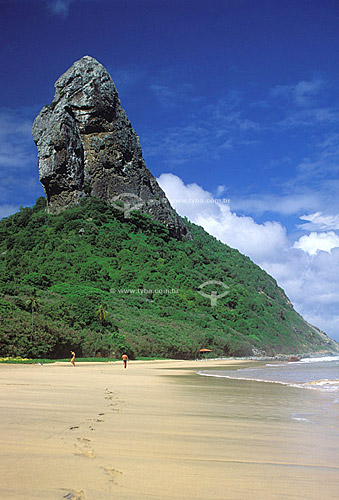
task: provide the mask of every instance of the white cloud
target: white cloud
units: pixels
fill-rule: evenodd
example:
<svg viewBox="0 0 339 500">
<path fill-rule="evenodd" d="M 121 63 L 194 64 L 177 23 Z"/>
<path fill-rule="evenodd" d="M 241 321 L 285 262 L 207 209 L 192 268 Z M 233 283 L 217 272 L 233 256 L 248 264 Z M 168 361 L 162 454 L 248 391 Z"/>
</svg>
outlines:
<svg viewBox="0 0 339 500">
<path fill-rule="evenodd" d="M 271 254 L 276 251 L 280 251 L 288 245 L 286 232 L 280 223 L 268 221 L 263 224 L 257 224 L 251 217 L 239 216 L 231 211 L 228 203 L 220 203 L 221 200 L 216 199 L 209 193 L 195 183 L 186 185 L 180 178 L 172 174 L 162 174 L 157 180 L 174 207 L 180 215 L 186 216 L 193 222 L 202 226 L 209 232 L 222 241 L 250 256 L 257 261 L 270 258 Z"/>
<path fill-rule="evenodd" d="M 310 255 L 316 255 L 320 251 L 324 251 L 330 253 L 333 248 L 339 248 L 339 237 L 333 230 L 328 232 L 321 232 L 323 233 L 312 232 L 308 235 L 305 235 L 299 238 L 300 239 L 293 244 L 294 248 L 300 249 L 306 252 Z"/>
<path fill-rule="evenodd" d="M 231 211 L 229 204 L 220 203 L 207 191 L 195 183 L 185 185 L 180 178 L 172 174 L 162 174 L 157 180 L 174 207 L 182 216 L 186 216 L 192 221 L 204 227 L 206 231 L 218 238 L 225 243 L 247 255 L 276 279 L 278 283 L 285 291 L 299 313 L 303 315 L 306 320 L 322 329 L 334 339 L 339 340 L 339 317 L 337 312 L 339 307 L 339 247 L 339 238 L 334 232 L 320 233 L 324 236 L 306 236 L 307 240 L 298 239 L 299 248 L 294 248 L 294 242 L 289 240 L 284 227 L 279 222 L 269 221 L 259 225 L 252 217 L 240 216 Z"/>
<path fill-rule="evenodd" d="M 172 206 L 177 210 L 179 214 L 187 216 L 191 220 L 195 222 L 194 218 L 202 213 L 207 216 L 210 215 L 218 218 L 219 209 L 216 205 L 214 197 L 208 192 L 195 183 L 185 185 L 183 181 L 177 176 L 170 173 L 163 173 L 157 180 L 171 202 Z"/>
<path fill-rule="evenodd" d="M 286 232 L 283 227 L 277 222 L 268 221 L 263 224 L 257 224 L 251 217 L 241 216 L 231 212 L 229 206 L 225 205 L 218 206 L 220 212 L 217 218 L 210 216 L 201 214 L 195 217 L 195 222 L 203 227 L 211 234 L 232 247 L 236 248 L 253 259 L 258 262 L 264 259 L 270 259 L 271 255 L 280 249 L 281 251 L 287 244 Z"/>
<path fill-rule="evenodd" d="M 305 230 L 313 230 L 315 229 L 324 231 L 325 230 L 339 230 L 339 214 L 333 215 L 326 215 L 321 212 L 317 212 L 310 214 L 306 215 L 306 214 L 299 217 L 302 221 L 303 220 L 308 222 L 298 225 L 299 228 Z"/>
</svg>

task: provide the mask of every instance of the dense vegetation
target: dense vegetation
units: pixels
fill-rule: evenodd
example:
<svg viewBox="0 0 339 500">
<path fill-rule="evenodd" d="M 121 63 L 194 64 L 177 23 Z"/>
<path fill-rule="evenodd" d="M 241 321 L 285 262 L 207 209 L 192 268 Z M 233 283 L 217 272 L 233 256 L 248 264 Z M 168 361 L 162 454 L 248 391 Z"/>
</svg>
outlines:
<svg viewBox="0 0 339 500">
<path fill-rule="evenodd" d="M 335 344 L 304 321 L 294 310 L 284 293 L 270 276 L 237 251 L 211 237 L 202 228 L 185 221 L 194 237 L 193 241 L 178 241 L 170 237 L 166 228 L 140 212 L 132 212 L 130 219 L 123 219 L 123 212 L 99 200 L 91 198 L 56 215 L 46 214 L 45 199 L 40 197 L 34 207 L 21 209 L 19 213 L 0 221 L 0 355 L 42 358 L 65 358 L 72 348 L 79 356 L 118 356 L 125 350 L 131 358 L 136 356 L 195 357 L 201 348 L 211 349 L 213 355 L 243 355 L 317 351 L 324 349 L 335 349 Z M 228 288 L 228 293 L 211 305 L 211 300 L 199 293 L 200 285 L 212 280 L 223 282 Z M 202 291 L 210 295 L 214 289 L 220 294 L 226 290 L 222 285 L 206 285 Z"/>
</svg>

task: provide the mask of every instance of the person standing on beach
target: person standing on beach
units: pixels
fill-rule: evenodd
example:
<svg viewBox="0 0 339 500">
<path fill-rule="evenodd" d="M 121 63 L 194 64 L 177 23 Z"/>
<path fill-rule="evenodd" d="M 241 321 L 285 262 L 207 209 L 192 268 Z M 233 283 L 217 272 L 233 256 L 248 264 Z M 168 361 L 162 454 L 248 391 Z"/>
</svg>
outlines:
<svg viewBox="0 0 339 500">
<path fill-rule="evenodd" d="M 127 354 L 124 354 L 123 353 L 122 358 L 124 365 L 125 370 L 127 367 L 128 358 Z"/>
<path fill-rule="evenodd" d="M 73 366 L 74 368 L 75 366 L 75 353 L 72 351 L 70 351 L 70 352 L 72 356 L 70 363 L 71 362 Z"/>
</svg>

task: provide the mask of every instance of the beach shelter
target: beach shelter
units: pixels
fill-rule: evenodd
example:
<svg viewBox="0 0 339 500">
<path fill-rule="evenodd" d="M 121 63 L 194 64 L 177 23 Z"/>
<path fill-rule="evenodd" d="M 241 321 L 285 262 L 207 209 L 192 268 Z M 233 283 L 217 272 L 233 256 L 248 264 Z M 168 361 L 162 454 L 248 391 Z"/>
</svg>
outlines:
<svg viewBox="0 0 339 500">
<path fill-rule="evenodd" d="M 208 353 L 212 351 L 211 349 L 203 348 L 199 350 L 199 353 L 203 355 Z"/>
</svg>

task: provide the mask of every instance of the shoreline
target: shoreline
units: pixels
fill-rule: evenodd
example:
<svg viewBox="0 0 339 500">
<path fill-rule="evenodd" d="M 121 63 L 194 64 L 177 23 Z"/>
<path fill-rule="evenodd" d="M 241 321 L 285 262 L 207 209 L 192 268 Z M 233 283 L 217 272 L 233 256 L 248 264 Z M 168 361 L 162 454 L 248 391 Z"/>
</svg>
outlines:
<svg viewBox="0 0 339 500">
<path fill-rule="evenodd" d="M 205 360 L 188 361 L 173 360 L 133 361 L 125 371 L 121 362 L 101 363 L 78 362 L 75 369 L 67 362 L 39 365 L 0 364 L 2 424 L 0 428 L 0 439 L 4 463 L 0 485 L 0 496 L 7 499 L 84 500 L 116 498 L 120 500 L 188 500 L 301 499 L 336 498 L 339 485 L 338 451 L 334 445 L 338 431 L 321 421 L 307 422 L 290 418 L 293 412 L 297 415 L 310 414 L 326 403 L 326 397 L 308 390 L 302 402 L 299 389 L 282 386 L 235 380 L 222 381 L 196 375 L 198 369 L 221 367 L 234 368 L 256 364 L 249 360 Z"/>
<path fill-rule="evenodd" d="M 331 357 L 339 357 L 339 348 L 337 352 L 329 351 L 325 351 L 302 353 L 298 353 L 292 352 L 288 354 L 278 354 L 271 356 L 254 356 L 236 357 L 216 357 L 218 358 L 203 357 L 191 359 L 158 358 L 151 359 L 147 358 L 143 359 L 129 359 L 134 364 L 139 363 L 182 362 L 186 363 L 193 362 L 206 361 L 210 362 L 219 361 L 227 362 L 240 361 L 291 361 L 291 358 L 312 359 Z M 0 364 L 22 364 L 26 365 L 35 364 L 50 364 L 63 363 L 68 364 L 68 359 L 49 359 L 37 358 L 31 359 L 18 357 L 7 356 L 3 357 L 0 357 Z M 75 359 L 77 363 L 95 364 L 116 363 L 122 363 L 120 358 L 113 359 L 107 358 L 101 358 L 100 361 L 93 358 L 89 360 L 80 357 Z M 45 363 L 40 362 L 45 361 Z"/>
</svg>

